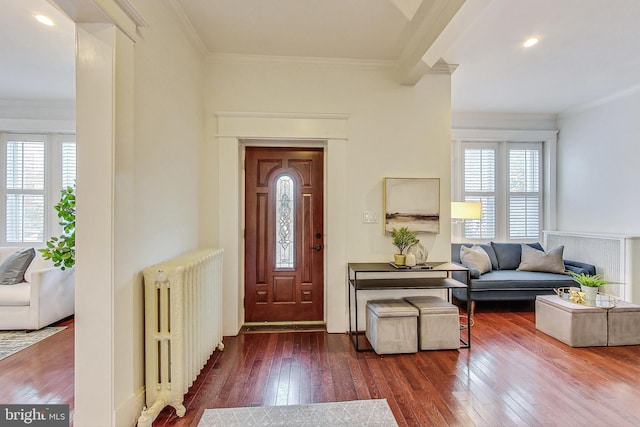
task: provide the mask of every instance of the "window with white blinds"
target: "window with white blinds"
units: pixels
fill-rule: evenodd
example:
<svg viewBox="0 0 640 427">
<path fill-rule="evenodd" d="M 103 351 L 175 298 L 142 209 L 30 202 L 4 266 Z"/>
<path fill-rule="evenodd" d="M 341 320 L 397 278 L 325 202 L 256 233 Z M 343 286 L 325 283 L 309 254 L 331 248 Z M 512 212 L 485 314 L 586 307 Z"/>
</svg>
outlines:
<svg viewBox="0 0 640 427">
<path fill-rule="evenodd" d="M 538 239 L 541 231 L 541 207 L 542 203 L 541 184 L 541 148 L 515 148 L 508 150 L 509 185 L 508 202 L 508 226 L 509 238 L 513 240 L 524 239 Z"/>
<path fill-rule="evenodd" d="M 6 174 L 5 181 L 6 185 L 5 202 L 6 241 L 14 243 L 19 242 L 44 242 L 45 208 L 45 141 L 31 141 L 9 140 L 6 143 Z"/>
<path fill-rule="evenodd" d="M 70 186 L 74 187 L 76 182 L 76 146 L 75 142 L 63 142 L 61 147 L 62 151 L 61 163 L 62 167 L 62 187 L 66 188 Z"/>
<path fill-rule="evenodd" d="M 466 220 L 464 226 L 464 238 L 472 240 L 516 240 L 539 239 L 541 234 L 543 196 L 542 191 L 542 143 L 510 143 L 506 142 L 484 143 L 475 143 L 469 142 L 462 145 L 462 189 L 463 201 L 482 202 L 482 218 L 478 220 Z"/>
<path fill-rule="evenodd" d="M 57 234 L 59 228 L 57 215 L 53 207 L 60 199 L 60 189 L 75 185 L 76 177 L 76 147 L 74 135 L 47 134 L 41 135 L 23 134 L 0 134 L 0 163 L 5 166 L 0 187 L 0 200 L 4 201 L 4 206 L 0 207 L 0 218 L 4 219 L 5 226 L 0 228 L 0 246 L 17 245 L 40 247 L 52 235 Z"/>
<path fill-rule="evenodd" d="M 465 237 L 471 239 L 495 239 L 496 197 L 496 147 L 488 146 L 490 147 L 472 148 L 465 148 L 464 153 L 464 177 L 463 181 L 464 189 L 464 200 L 470 202 L 482 202 L 482 218 L 477 220 L 469 220 L 465 221 L 464 229 Z"/>
</svg>

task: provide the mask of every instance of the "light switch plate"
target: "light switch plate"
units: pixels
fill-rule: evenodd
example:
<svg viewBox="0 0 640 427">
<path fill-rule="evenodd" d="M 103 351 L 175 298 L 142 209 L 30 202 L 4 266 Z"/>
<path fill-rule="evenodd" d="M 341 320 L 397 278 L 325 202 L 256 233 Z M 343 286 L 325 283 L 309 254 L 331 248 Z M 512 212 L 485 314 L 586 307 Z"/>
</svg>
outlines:
<svg viewBox="0 0 640 427">
<path fill-rule="evenodd" d="M 363 223 L 378 223 L 378 216 L 375 212 L 365 211 L 363 213 Z"/>
</svg>

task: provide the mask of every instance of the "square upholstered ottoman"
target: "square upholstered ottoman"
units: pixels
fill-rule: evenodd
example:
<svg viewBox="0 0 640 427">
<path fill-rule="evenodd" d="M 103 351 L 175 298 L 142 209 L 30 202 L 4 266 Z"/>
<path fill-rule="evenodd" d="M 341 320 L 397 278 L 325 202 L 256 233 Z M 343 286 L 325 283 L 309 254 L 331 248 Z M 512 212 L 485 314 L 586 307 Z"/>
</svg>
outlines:
<svg viewBox="0 0 640 427">
<path fill-rule="evenodd" d="M 404 299 L 419 310 L 418 331 L 420 350 L 458 349 L 460 346 L 460 337 L 459 312 L 458 307 L 437 296 L 413 296 Z"/>
<path fill-rule="evenodd" d="M 606 346 L 608 341 L 607 334 L 607 310 L 578 304 L 562 299 L 555 295 L 538 295 L 535 302 L 536 328 L 572 347 Z"/>
<path fill-rule="evenodd" d="M 418 345 L 417 332 L 417 324 L 418 310 L 410 304 L 401 299 L 388 299 L 386 300 L 373 300 L 367 302 L 366 321 L 367 325 L 366 332 L 366 336 L 376 353 L 381 354 L 412 353 L 417 352 Z"/>
<path fill-rule="evenodd" d="M 610 309 L 608 315 L 608 346 L 635 345 L 640 345 L 640 305 L 633 304 L 623 301 L 618 301 L 615 307 Z"/>
</svg>

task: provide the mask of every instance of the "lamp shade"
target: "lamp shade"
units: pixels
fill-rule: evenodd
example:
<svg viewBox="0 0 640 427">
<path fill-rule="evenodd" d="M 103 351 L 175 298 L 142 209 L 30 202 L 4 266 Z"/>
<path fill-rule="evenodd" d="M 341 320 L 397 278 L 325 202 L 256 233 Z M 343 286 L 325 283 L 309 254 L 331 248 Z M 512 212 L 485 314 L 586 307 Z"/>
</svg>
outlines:
<svg viewBox="0 0 640 427">
<path fill-rule="evenodd" d="M 482 216 L 482 202 L 451 202 L 451 217 L 455 219 L 480 219 Z"/>
</svg>

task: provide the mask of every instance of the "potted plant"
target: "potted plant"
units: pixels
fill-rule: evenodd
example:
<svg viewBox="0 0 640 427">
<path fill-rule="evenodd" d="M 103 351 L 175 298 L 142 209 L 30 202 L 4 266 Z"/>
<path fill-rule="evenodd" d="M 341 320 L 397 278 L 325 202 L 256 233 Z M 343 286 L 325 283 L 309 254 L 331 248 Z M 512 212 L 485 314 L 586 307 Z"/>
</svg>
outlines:
<svg viewBox="0 0 640 427">
<path fill-rule="evenodd" d="M 75 216 L 76 200 L 74 188 L 70 186 L 61 191 L 61 199 L 54 207 L 60 220 L 59 224 L 62 226 L 63 234 L 58 237 L 52 237 L 46 244 L 47 248 L 39 249 L 44 259 L 50 259 L 54 262 L 54 266 L 59 267 L 63 270 L 73 267 L 75 263 Z"/>
<path fill-rule="evenodd" d="M 406 254 L 404 254 L 404 250 L 407 249 L 413 245 L 418 242 L 418 240 L 415 233 L 410 230 L 406 227 L 401 227 L 400 229 L 392 228 L 391 234 L 393 241 L 393 245 L 397 247 L 400 253 L 394 254 L 394 261 L 396 265 L 405 265 Z"/>
<path fill-rule="evenodd" d="M 599 274 L 593 275 L 588 275 L 584 273 L 577 274 L 573 272 L 569 272 L 573 280 L 580 284 L 581 290 L 585 295 L 585 300 L 590 300 L 592 301 L 596 299 L 597 292 L 599 287 L 608 283 L 608 281 L 602 278 Z"/>
</svg>

